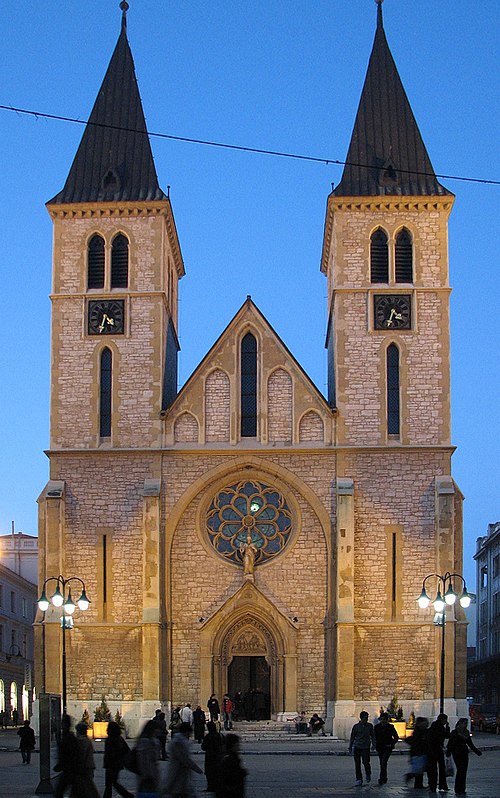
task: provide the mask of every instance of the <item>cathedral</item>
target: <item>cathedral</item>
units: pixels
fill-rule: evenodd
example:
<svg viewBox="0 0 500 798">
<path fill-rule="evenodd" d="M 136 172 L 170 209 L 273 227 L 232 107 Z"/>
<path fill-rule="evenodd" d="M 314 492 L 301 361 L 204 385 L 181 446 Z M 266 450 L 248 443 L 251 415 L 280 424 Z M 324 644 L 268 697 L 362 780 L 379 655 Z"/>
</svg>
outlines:
<svg viewBox="0 0 500 798">
<path fill-rule="evenodd" d="M 61 636 L 60 613 L 52 609 L 36 617 L 37 689 L 67 694 L 68 711 L 77 719 L 105 699 L 113 713 L 120 711 L 131 735 L 161 706 L 206 704 L 210 694 L 258 693 L 261 719 L 283 721 L 300 710 L 325 716 L 328 731 L 343 737 L 363 708 L 373 716 L 396 695 L 406 714 L 433 716 L 439 707 L 441 636 L 416 600 L 425 575 L 462 570 L 462 496 L 451 475 L 449 287 L 447 225 L 454 197 L 437 179 L 386 39 L 379 0 L 374 41 L 341 181 L 327 197 L 321 268 L 327 282 L 328 396 L 320 392 L 249 296 L 241 305 L 182 388 L 177 381 L 179 282 L 185 270 L 171 202 L 158 183 L 127 34 L 127 3 L 123 3 L 120 35 L 64 186 L 46 205 L 54 226 L 53 249 L 49 479 L 39 498 L 39 581 L 76 574 L 83 581 L 91 606 L 74 616 L 74 628 Z M 449 609 L 446 627 L 445 709 L 450 716 L 465 715 L 466 620 L 460 606 Z"/>
</svg>

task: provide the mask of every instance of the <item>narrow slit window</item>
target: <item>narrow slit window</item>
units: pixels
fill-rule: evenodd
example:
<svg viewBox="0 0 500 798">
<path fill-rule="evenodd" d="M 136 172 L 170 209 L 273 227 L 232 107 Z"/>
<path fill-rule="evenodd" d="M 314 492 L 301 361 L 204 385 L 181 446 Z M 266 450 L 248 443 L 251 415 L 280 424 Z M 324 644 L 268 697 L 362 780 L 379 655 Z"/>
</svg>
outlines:
<svg viewBox="0 0 500 798">
<path fill-rule="evenodd" d="M 100 375 L 100 438 L 111 437 L 111 421 L 112 399 L 112 351 L 106 347 L 101 354 Z"/>
<path fill-rule="evenodd" d="M 247 333 L 244 337 L 241 344 L 241 437 L 255 437 L 257 433 L 257 343 L 255 338 L 251 333 Z"/>
<path fill-rule="evenodd" d="M 372 283 L 388 283 L 389 279 L 389 266 L 388 243 L 388 235 L 379 227 L 372 235 L 370 241 L 370 278 Z"/>
<path fill-rule="evenodd" d="M 107 600 L 107 536 L 104 534 L 102 538 L 102 575 L 103 597 L 103 603 L 106 604 Z"/>
<path fill-rule="evenodd" d="M 93 235 L 88 244 L 87 257 L 87 285 L 88 289 L 99 289 L 104 287 L 105 269 L 105 251 L 104 240 L 99 234 Z"/>
<path fill-rule="evenodd" d="M 395 245 L 395 276 L 396 282 L 410 283 L 413 282 L 413 246 L 411 233 L 404 227 L 397 235 Z"/>
<path fill-rule="evenodd" d="M 400 402 L 399 355 L 399 351 L 396 345 L 392 344 L 387 348 L 387 428 L 388 434 L 395 435 L 399 435 L 400 429 Z"/>
<path fill-rule="evenodd" d="M 113 240 L 112 244 L 111 259 L 111 288 L 124 288 L 128 287 L 129 244 L 128 239 L 122 234 L 118 234 Z"/>
</svg>

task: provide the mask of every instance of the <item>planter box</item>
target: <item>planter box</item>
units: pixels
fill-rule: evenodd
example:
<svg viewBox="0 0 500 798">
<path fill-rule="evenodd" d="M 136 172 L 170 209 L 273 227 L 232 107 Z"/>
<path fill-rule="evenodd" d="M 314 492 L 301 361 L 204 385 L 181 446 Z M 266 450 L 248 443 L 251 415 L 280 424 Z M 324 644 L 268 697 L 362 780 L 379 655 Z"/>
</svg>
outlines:
<svg viewBox="0 0 500 798">
<path fill-rule="evenodd" d="M 392 725 L 394 726 L 397 733 L 401 740 L 406 738 L 406 721 L 391 721 Z"/>
<path fill-rule="evenodd" d="M 94 721 L 93 726 L 93 735 L 94 739 L 103 739 L 107 738 L 107 728 L 109 721 Z"/>
</svg>

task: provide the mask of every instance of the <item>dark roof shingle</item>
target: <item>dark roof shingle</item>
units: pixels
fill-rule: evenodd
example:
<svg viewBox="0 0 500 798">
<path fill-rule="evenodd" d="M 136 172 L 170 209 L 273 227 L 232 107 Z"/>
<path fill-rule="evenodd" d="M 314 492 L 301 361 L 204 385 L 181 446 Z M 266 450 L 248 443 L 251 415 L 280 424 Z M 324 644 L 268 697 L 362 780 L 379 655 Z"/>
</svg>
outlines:
<svg viewBox="0 0 500 798">
<path fill-rule="evenodd" d="M 165 195 L 159 186 L 137 83 L 133 60 L 126 34 L 126 29 L 123 23 L 121 32 L 64 187 L 48 204 L 121 201 L 143 201 L 164 199 Z"/>
<path fill-rule="evenodd" d="M 379 3 L 376 33 L 342 178 L 333 192 L 334 196 L 420 195 L 446 195 L 451 193 L 438 182 L 388 44 L 382 22 L 382 11 Z"/>
</svg>

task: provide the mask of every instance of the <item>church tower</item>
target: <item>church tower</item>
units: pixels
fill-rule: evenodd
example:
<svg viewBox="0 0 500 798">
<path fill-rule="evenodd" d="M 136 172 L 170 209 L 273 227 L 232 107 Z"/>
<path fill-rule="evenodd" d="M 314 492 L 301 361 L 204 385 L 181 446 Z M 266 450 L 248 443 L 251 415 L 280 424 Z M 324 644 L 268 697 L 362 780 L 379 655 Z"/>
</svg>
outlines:
<svg viewBox="0 0 500 798">
<path fill-rule="evenodd" d="M 52 355 L 51 450 L 117 448 L 159 445 L 161 434 L 160 412 L 175 398 L 177 387 L 177 362 L 178 280 L 185 274 L 170 201 L 159 187 L 126 31 L 126 4 L 122 4 L 122 23 L 119 38 L 64 187 L 46 206 L 54 223 Z"/>
<path fill-rule="evenodd" d="M 138 696 L 131 682 L 140 683 L 140 696 L 157 701 L 161 691 L 158 659 L 160 628 L 159 578 L 161 569 L 155 505 L 158 501 L 159 470 L 149 459 L 141 460 L 138 452 L 160 448 L 163 432 L 161 416 L 177 394 L 178 318 L 178 282 L 185 272 L 170 200 L 159 186 L 127 34 L 127 3 L 122 1 L 122 29 L 63 189 L 46 204 L 54 225 L 53 252 L 51 356 L 50 479 L 39 499 L 40 583 L 51 576 L 75 574 L 85 580 L 91 601 L 87 636 L 76 627 L 67 641 L 74 654 L 68 658 L 69 701 L 79 699 L 86 708 L 97 693 L 129 700 Z M 59 618 L 49 610 L 44 616 L 44 634 L 38 626 L 39 663 L 38 684 L 49 692 L 62 693 Z M 122 680 L 115 668 L 114 689 L 109 684 L 113 666 L 127 651 L 134 651 L 135 668 Z M 80 680 L 75 653 L 91 649 L 96 657 L 85 666 L 92 688 Z M 128 584 L 130 570 L 136 573 L 141 585 Z M 134 605 L 133 630 L 129 601 Z M 142 591 L 142 575 L 149 587 Z"/>
<path fill-rule="evenodd" d="M 450 351 L 448 259 L 448 219 L 455 197 L 437 180 L 391 53 L 383 27 L 382 0 L 377 0 L 377 28 L 341 182 L 328 197 L 321 268 L 328 281 L 328 384 L 330 404 L 337 409 L 338 476 L 337 561 L 338 586 L 337 657 L 359 662 L 350 684 L 337 678 L 336 705 L 337 729 L 341 729 L 343 711 L 350 712 L 349 701 L 384 693 L 383 678 L 367 651 L 376 652 L 376 637 L 384 641 L 384 649 L 399 663 L 398 648 L 433 651 L 432 628 L 418 627 L 419 613 L 414 599 L 425 574 L 461 571 L 461 495 L 451 478 L 450 406 Z M 446 633 L 449 648 L 446 696 L 465 695 L 463 656 L 453 652 L 463 650 L 464 628 L 452 623 Z M 424 700 L 439 693 L 432 663 L 428 684 L 418 684 L 407 669 L 406 678 L 396 663 L 398 693 Z M 461 641 L 455 650 L 454 633 Z"/>
</svg>

